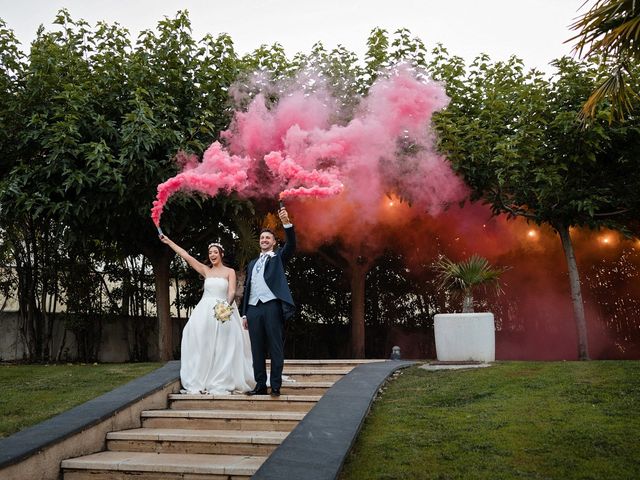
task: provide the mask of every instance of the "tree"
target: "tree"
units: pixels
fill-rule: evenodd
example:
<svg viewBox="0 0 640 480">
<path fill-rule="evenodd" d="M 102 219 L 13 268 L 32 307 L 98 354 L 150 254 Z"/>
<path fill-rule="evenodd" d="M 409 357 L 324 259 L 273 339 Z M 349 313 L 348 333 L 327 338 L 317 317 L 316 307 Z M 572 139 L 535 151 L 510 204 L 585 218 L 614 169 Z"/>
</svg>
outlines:
<svg viewBox="0 0 640 480">
<path fill-rule="evenodd" d="M 174 254 L 157 240 L 155 230 L 149 219 L 149 209 L 155 194 L 155 186 L 176 172 L 178 165 L 172 160 L 179 150 L 201 154 L 227 124 L 229 115 L 227 91 L 237 74 L 237 60 L 231 39 L 225 34 L 215 38 L 207 35 L 199 45 L 192 37 L 190 22 L 186 12 L 179 12 L 174 19 L 166 18 L 158 23 L 158 32 L 144 31 L 126 66 L 126 87 L 130 98 L 120 133 L 122 140 L 119 153 L 124 165 L 125 176 L 129 179 L 118 206 L 119 210 L 130 214 L 113 219 L 111 231 L 117 235 L 119 240 L 149 258 L 153 267 L 156 290 L 156 304 L 159 322 L 159 357 L 165 361 L 173 356 L 171 341 L 172 324 L 169 312 L 169 266 Z M 212 203 L 204 199 L 185 208 L 185 202 L 174 202 L 174 211 L 165 218 L 168 233 L 179 239 L 184 236 L 191 237 L 184 243 L 187 247 L 211 235 L 218 223 L 209 223 L 205 230 L 192 227 L 198 211 L 192 208 L 198 205 L 202 208 Z M 145 226 L 133 232 L 129 229 L 132 224 Z"/>
<path fill-rule="evenodd" d="M 169 359 L 173 354 L 170 331 L 168 279 L 172 253 L 160 243 L 148 215 L 156 185 L 173 174 L 179 168 L 173 160 L 179 150 L 200 154 L 228 124 L 229 116 L 228 89 L 237 76 L 239 63 L 228 35 L 208 36 L 198 43 L 191 37 L 189 20 L 185 11 L 159 23 L 157 32 L 144 31 L 135 47 L 131 45 L 127 31 L 118 26 L 100 23 L 93 29 L 82 20 L 76 21 L 63 9 L 56 18 L 57 31 L 47 32 L 42 28 L 22 66 L 9 31 L 0 30 L 7 60 L 3 65 L 3 114 L 11 112 L 13 125 L 0 133 L 6 157 L 0 195 L 4 225 L 18 227 L 33 225 L 30 236 L 19 234 L 15 245 L 38 232 L 58 242 L 57 251 L 64 251 L 74 244 L 83 245 L 87 254 L 91 249 L 93 240 L 117 245 L 122 259 L 144 253 L 154 266 L 160 333 L 160 358 Z M 246 203 L 233 199 L 184 198 L 172 203 L 171 213 L 166 217 L 167 231 L 192 243 L 215 234 L 220 218 L 246 208 Z M 204 229 L 194 226 L 199 220 L 212 220 Z M 197 217 L 211 210 L 220 210 L 205 218 Z"/>
<path fill-rule="evenodd" d="M 18 292 L 23 336 L 29 358 L 48 359 L 50 355 L 52 320 L 56 310 L 59 287 L 57 269 L 64 256 L 64 245 L 73 240 L 75 220 L 79 222 L 93 214 L 90 208 L 84 208 L 79 194 L 83 186 L 93 189 L 106 180 L 100 161 L 110 161 L 101 155 L 101 143 L 96 140 L 89 93 L 86 89 L 88 73 L 83 58 L 81 34 L 65 27 L 65 18 L 62 13 L 57 20 L 64 30 L 47 35 L 40 31 L 27 60 L 22 60 L 22 54 L 14 53 L 14 62 L 6 63 L 13 72 L 11 84 L 13 88 L 1 112 L 12 115 L 11 126 L 3 130 L 4 174 L 0 191 L 0 202 L 4 239 L 11 248 L 18 279 Z M 96 169 L 91 176 L 74 168 L 78 158 L 84 155 L 96 160 Z M 16 52 L 15 48 L 7 48 L 6 53 Z M 100 203 L 96 195 L 94 203 Z"/>
<path fill-rule="evenodd" d="M 344 124 L 353 118 L 354 112 L 379 75 L 394 66 L 404 63 L 417 67 L 425 67 L 426 50 L 422 42 L 417 38 L 412 38 L 406 29 L 397 30 L 391 37 L 385 30 L 377 28 L 372 31 L 367 42 L 368 46 L 364 61 L 364 68 L 359 66 L 357 56 L 340 46 L 328 53 L 321 44 L 315 45 L 311 55 L 307 59 L 307 65 L 318 70 L 326 80 L 333 97 L 339 101 L 338 110 L 335 120 L 337 124 Z M 375 226 L 367 226 L 354 236 L 346 232 L 322 246 L 319 251 L 321 258 L 342 271 L 350 293 L 351 307 L 351 355 L 355 358 L 365 358 L 366 294 L 366 282 L 368 273 L 385 250 L 372 245 L 393 244 L 393 239 L 388 230 L 380 229 Z M 391 184 L 385 185 L 387 192 L 402 195 L 403 188 Z M 353 208 L 352 204 L 345 209 Z"/>
<path fill-rule="evenodd" d="M 551 80 L 546 80 L 541 73 L 534 71 L 524 72 L 521 60 L 513 58 L 506 62 L 491 62 L 487 56 L 479 56 L 472 64 L 468 72 L 461 76 L 457 60 L 450 68 L 446 55 L 440 54 L 434 69 L 438 77 L 458 76 L 458 81 L 448 83 L 448 93 L 452 99 L 450 106 L 435 117 L 440 140 L 440 146 L 473 190 L 473 198 L 488 202 L 495 213 L 505 213 L 511 216 L 522 216 L 535 223 L 551 225 L 559 234 L 567 262 L 578 341 L 578 355 L 580 359 L 588 359 L 587 330 L 577 265 L 570 234 L 571 227 L 621 226 L 619 214 L 626 212 L 637 199 L 637 194 L 619 195 L 623 175 L 630 176 L 637 163 L 633 146 L 621 149 L 618 142 L 621 137 L 629 139 L 638 135 L 637 126 L 616 127 L 608 125 L 601 116 L 589 129 L 583 130 L 576 115 L 593 86 L 594 67 L 563 58 L 554 62 L 557 72 Z M 630 182 L 637 188 L 636 175 Z"/>
<path fill-rule="evenodd" d="M 442 257 L 433 264 L 440 281 L 440 288 L 451 293 L 455 296 L 461 297 L 463 301 L 463 306 L 462 313 L 470 313 L 474 312 L 474 299 L 473 294 L 475 289 L 489 289 L 491 286 L 496 293 L 502 292 L 499 282 L 499 278 L 506 269 L 492 267 L 486 259 L 477 255 L 473 255 L 469 258 L 459 262 L 455 262 L 446 257 Z"/>
</svg>

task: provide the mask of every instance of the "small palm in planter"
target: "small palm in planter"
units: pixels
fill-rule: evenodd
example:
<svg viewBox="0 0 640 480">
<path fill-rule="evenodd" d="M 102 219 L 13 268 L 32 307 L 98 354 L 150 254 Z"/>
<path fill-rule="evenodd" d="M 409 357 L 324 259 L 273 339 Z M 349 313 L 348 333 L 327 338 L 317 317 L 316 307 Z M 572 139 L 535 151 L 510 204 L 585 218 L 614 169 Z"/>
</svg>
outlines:
<svg viewBox="0 0 640 480">
<path fill-rule="evenodd" d="M 434 268 L 437 272 L 440 283 L 439 287 L 449 291 L 454 298 L 462 298 L 463 302 L 462 313 L 474 313 L 474 307 L 473 293 L 475 289 L 493 290 L 497 293 L 503 293 L 499 282 L 499 278 L 508 268 L 495 268 L 490 265 L 487 259 L 474 254 L 469 259 L 458 262 L 454 262 L 446 257 L 442 257 L 435 263 Z"/>
<path fill-rule="evenodd" d="M 445 257 L 440 258 L 434 265 L 441 287 L 449 291 L 454 297 L 463 298 L 463 313 L 443 314 L 437 314 L 434 318 L 434 330 L 437 356 L 439 361 L 476 361 L 489 362 L 495 360 L 495 326 L 493 314 L 488 312 L 474 313 L 473 291 L 479 289 L 491 289 L 498 293 L 502 292 L 499 282 L 499 276 L 508 269 L 492 267 L 486 259 L 477 255 L 474 255 L 468 259 L 460 262 L 454 262 Z"/>
</svg>

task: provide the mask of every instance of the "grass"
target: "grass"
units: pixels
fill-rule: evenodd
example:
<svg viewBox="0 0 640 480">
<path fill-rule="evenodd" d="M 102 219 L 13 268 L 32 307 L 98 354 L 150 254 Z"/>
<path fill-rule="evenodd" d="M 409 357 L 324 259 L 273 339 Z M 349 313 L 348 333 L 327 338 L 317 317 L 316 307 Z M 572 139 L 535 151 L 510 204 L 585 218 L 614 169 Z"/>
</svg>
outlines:
<svg viewBox="0 0 640 480">
<path fill-rule="evenodd" d="M 132 363 L 130 364 L 93 364 L 33 365 L 0 365 L 0 438 L 8 436 L 27 427 L 38 423 L 107 392 L 131 380 L 148 373 L 162 365 L 158 363 Z"/>
<path fill-rule="evenodd" d="M 591 361 L 587 362 L 506 362 L 482 369 L 431 372 L 417 367 L 410 368 L 388 384 L 369 415 L 343 470 L 340 480 L 388 479 L 582 479 L 640 479 L 640 362 Z"/>
</svg>

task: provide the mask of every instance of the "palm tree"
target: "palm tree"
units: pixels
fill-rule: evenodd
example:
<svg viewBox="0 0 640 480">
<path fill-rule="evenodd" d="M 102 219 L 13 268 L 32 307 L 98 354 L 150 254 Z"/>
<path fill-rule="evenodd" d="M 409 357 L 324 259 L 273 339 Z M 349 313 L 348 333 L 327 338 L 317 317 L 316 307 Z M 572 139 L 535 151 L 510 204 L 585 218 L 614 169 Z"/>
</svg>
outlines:
<svg viewBox="0 0 640 480">
<path fill-rule="evenodd" d="M 638 96 L 627 83 L 627 78 L 631 73 L 631 65 L 640 59 L 640 0 L 597 0 L 590 10 L 581 16 L 571 25 L 571 29 L 580 32 L 567 42 L 578 40 L 574 50 L 581 56 L 600 55 L 604 63 L 609 64 L 609 74 L 592 93 L 584 105 L 580 114 L 583 120 L 593 119 L 597 105 L 604 99 L 610 99 L 612 116 L 622 120 L 632 107 L 632 99 Z"/>
<path fill-rule="evenodd" d="M 434 266 L 440 283 L 439 287 L 450 291 L 454 297 L 462 297 L 463 301 L 463 313 L 470 313 L 474 312 L 474 305 L 473 294 L 474 290 L 478 288 L 494 290 L 498 294 L 502 292 L 499 282 L 500 275 L 509 269 L 506 267 L 495 268 L 490 265 L 487 259 L 474 254 L 469 259 L 459 262 L 455 262 L 444 256 L 435 262 Z"/>
</svg>

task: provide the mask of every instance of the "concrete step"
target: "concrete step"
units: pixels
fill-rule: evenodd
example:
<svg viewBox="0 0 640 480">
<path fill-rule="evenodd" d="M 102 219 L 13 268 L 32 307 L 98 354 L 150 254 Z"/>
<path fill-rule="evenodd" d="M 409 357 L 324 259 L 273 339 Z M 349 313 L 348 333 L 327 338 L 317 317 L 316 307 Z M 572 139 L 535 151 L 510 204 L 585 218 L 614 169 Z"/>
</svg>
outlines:
<svg viewBox="0 0 640 480">
<path fill-rule="evenodd" d="M 359 365 L 367 363 L 379 362 L 385 360 L 371 359 L 345 359 L 329 360 L 307 359 L 285 359 L 284 368 L 293 367 L 302 367 L 325 368 L 338 368 L 349 367 L 353 368 Z M 270 364 L 270 360 L 267 360 L 266 364 L 268 369 Z"/>
<path fill-rule="evenodd" d="M 288 377 L 293 382 L 283 383 L 283 389 L 293 383 L 313 381 L 327 381 L 334 382 L 340 379 L 351 371 L 351 368 L 323 368 L 321 369 L 312 367 L 310 368 L 291 368 L 284 368 L 283 375 Z"/>
<path fill-rule="evenodd" d="M 107 449 L 113 451 L 172 453 L 207 454 L 241 455 L 268 456 L 284 439 L 289 432 L 255 431 L 170 429 L 154 428 L 140 428 L 136 429 L 107 433 Z"/>
<path fill-rule="evenodd" d="M 294 366 L 286 366 L 283 370 L 283 375 L 310 374 L 334 374 L 345 375 L 351 371 L 354 367 L 322 367 L 322 368 L 315 366 L 298 365 Z"/>
<path fill-rule="evenodd" d="M 132 479 L 141 480 L 182 480 L 187 478 L 192 479 L 249 479 L 265 460 L 266 456 L 191 454 L 161 454 L 145 452 L 123 452 L 107 451 L 73 459 L 64 460 L 61 465 L 64 473 L 64 480 L 79 480 L 83 479 L 100 480 L 128 480 Z"/>
<path fill-rule="evenodd" d="M 264 411 L 234 410 L 177 410 L 170 409 L 162 410 L 143 411 L 141 415 L 143 428 L 189 429 L 200 430 L 240 430 L 253 431 L 251 430 L 291 431 L 304 416 L 306 412 Z"/>
<path fill-rule="evenodd" d="M 282 396 L 286 395 L 290 395 L 294 396 L 299 395 L 319 395 L 321 396 L 336 382 L 332 381 L 319 381 L 306 380 L 292 383 L 283 383 L 281 390 Z"/>
<path fill-rule="evenodd" d="M 239 410 L 264 411 L 264 410 L 277 411 L 285 411 L 308 412 L 320 399 L 322 395 L 282 395 L 279 397 L 272 397 L 268 395 L 253 396 L 241 395 L 214 395 L 192 394 L 169 394 L 170 409 L 185 410 L 196 409 Z"/>
<path fill-rule="evenodd" d="M 90 479 L 95 480 L 146 480 L 249 479 L 266 459 L 331 386 L 358 365 L 380 360 L 286 360 L 283 373 L 288 379 L 283 384 L 281 397 L 234 395 L 199 395 L 173 394 L 168 397 L 170 409 L 142 411 L 142 428 L 109 433 L 106 439 L 108 451 L 62 461 L 64 480 Z"/>
</svg>

